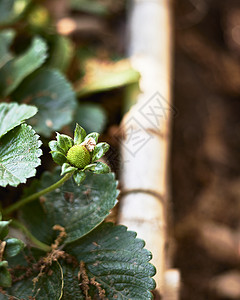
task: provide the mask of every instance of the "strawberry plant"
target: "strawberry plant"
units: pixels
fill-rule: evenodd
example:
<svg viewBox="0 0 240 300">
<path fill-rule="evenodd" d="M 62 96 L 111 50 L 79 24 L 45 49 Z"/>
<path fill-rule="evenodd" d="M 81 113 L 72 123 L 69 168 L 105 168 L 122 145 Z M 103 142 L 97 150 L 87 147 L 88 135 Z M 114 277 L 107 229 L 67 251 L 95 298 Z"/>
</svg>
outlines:
<svg viewBox="0 0 240 300">
<path fill-rule="evenodd" d="M 44 32 L 44 24 L 28 15 L 31 8 L 31 1 L 10 1 L 0 0 L 0 65 L 0 190 L 2 194 L 0 206 L 0 300 L 11 299 L 66 299 L 152 299 L 151 291 L 156 286 L 152 277 L 155 273 L 155 269 L 149 262 L 152 254 L 144 248 L 144 242 L 136 237 L 136 233 L 129 231 L 123 226 L 118 226 L 104 221 L 116 204 L 118 195 L 117 181 L 109 166 L 103 162 L 102 158 L 109 148 L 107 143 L 98 141 L 99 133 L 90 131 L 102 130 L 106 117 L 99 105 L 78 102 L 77 97 L 81 97 L 81 90 L 86 94 L 95 93 L 100 90 L 109 90 L 108 79 L 115 76 L 108 70 L 100 75 L 104 80 L 104 84 L 98 83 L 99 77 L 92 78 L 88 86 L 77 85 L 74 90 L 71 84 L 63 73 L 69 64 L 72 50 L 66 53 L 64 51 L 71 48 L 71 41 L 54 32 L 50 35 Z M 24 14 L 29 21 L 28 36 L 23 47 L 19 50 L 14 41 L 25 33 L 17 31 L 19 21 Z M 127 82 L 131 83 L 138 79 L 138 74 L 130 69 L 126 77 L 122 71 L 117 73 L 115 78 L 121 78 L 120 85 Z M 119 80 L 112 80 L 110 86 L 119 85 Z M 85 124 L 86 132 L 78 123 Z M 33 6 L 32 10 L 36 13 L 37 6 Z M 57 50 L 57 56 L 52 55 Z"/>
<path fill-rule="evenodd" d="M 86 134 L 85 130 L 77 124 L 74 134 L 74 139 L 66 135 L 57 134 L 57 139 L 49 143 L 54 161 L 60 165 L 52 172 L 44 172 L 40 180 L 36 179 L 26 190 L 20 200 L 1 210 L 3 219 L 0 223 L 0 280 L 1 292 L 0 299 L 7 299 L 11 296 L 22 299 L 67 299 L 71 298 L 78 299 L 151 299 L 151 291 L 154 287 L 154 282 L 151 278 L 155 271 L 153 266 L 148 262 L 152 255 L 144 248 L 144 242 L 136 238 L 136 233 L 129 231 L 123 226 L 116 226 L 111 223 L 102 223 L 112 208 L 116 205 L 118 193 L 115 177 L 106 164 L 98 161 L 108 149 L 108 145 L 104 143 L 98 143 L 98 133 Z M 16 186 L 35 174 L 35 169 L 40 163 L 39 157 L 42 153 L 39 137 L 31 126 L 24 123 L 25 119 L 34 115 L 37 111 L 36 107 L 12 103 L 1 103 L 0 108 L 1 119 L 0 130 L 1 134 L 0 163 L 0 182 L 1 186 L 11 185 Z M 6 237 L 10 226 L 20 229 L 30 241 L 23 250 L 23 242 L 15 238 Z M 17 211 L 17 218 L 9 217 Z"/>
</svg>

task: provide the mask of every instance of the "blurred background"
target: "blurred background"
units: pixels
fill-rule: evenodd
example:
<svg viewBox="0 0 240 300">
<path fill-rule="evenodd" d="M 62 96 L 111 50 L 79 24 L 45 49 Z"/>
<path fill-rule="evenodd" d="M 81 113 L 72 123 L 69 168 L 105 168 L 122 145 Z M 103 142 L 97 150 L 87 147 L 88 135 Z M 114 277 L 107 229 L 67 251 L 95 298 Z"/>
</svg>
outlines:
<svg viewBox="0 0 240 300">
<path fill-rule="evenodd" d="M 239 271 L 240 245 L 240 157 L 239 153 L 240 147 L 240 13 L 240 1 L 190 0 L 175 1 L 174 27 L 175 31 L 174 84 L 174 104 L 177 108 L 179 113 L 178 117 L 174 119 L 172 143 L 172 185 L 175 231 L 177 242 L 177 248 L 175 262 L 182 272 L 182 299 L 240 299 L 240 275 Z"/>
<path fill-rule="evenodd" d="M 240 299 L 240 125 L 240 0 L 174 0 L 171 7 L 172 21 L 172 39 L 174 44 L 172 81 L 173 105 L 177 113 L 172 122 L 172 129 L 170 161 L 171 201 L 172 227 L 168 234 L 172 234 L 174 251 L 173 265 L 181 271 L 181 300 L 224 299 Z M 128 41 L 128 18 L 131 8 L 130 1 L 118 0 L 38 0 L 0 0 L 0 32 L 9 27 L 16 33 L 10 48 L 16 57 L 28 48 L 33 37 L 38 36 L 46 41 L 49 54 L 44 66 L 56 69 L 63 74 L 76 92 L 76 101 L 72 118 L 66 125 L 63 120 L 57 130 L 49 120 L 41 120 L 46 126 L 37 128 L 44 143 L 45 160 L 38 173 L 38 177 L 43 170 L 52 168 L 47 142 L 56 130 L 70 135 L 77 122 L 89 132 L 96 131 L 102 133 L 101 139 L 111 144 L 107 159 L 113 171 L 118 173 L 120 169 L 119 138 L 119 125 L 124 114 L 131 104 L 127 102 L 129 89 L 138 85 L 140 74 L 131 67 L 127 59 Z M 20 189 L 0 189 L 2 198 L 9 202 L 15 201 Z"/>
</svg>

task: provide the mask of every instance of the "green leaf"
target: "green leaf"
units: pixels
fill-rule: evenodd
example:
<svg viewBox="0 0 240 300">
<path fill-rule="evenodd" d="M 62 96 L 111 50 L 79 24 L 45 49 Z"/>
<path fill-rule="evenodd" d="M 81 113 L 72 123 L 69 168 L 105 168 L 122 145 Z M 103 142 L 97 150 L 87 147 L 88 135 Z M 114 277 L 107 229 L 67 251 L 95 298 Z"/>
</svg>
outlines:
<svg viewBox="0 0 240 300">
<path fill-rule="evenodd" d="M 8 227 L 11 222 L 11 220 L 7 221 L 0 221 L 0 240 L 2 240 L 7 236 L 9 231 Z"/>
<path fill-rule="evenodd" d="M 35 286 L 33 296 L 37 297 L 38 300 L 44 300 L 49 299 L 54 300 L 58 300 L 62 298 L 63 290 L 63 283 L 64 285 L 63 278 L 63 274 L 61 266 L 58 262 L 53 262 L 53 263 L 50 269 L 52 274 L 50 277 L 47 273 L 43 276 L 41 276 Z"/>
<path fill-rule="evenodd" d="M 9 47 L 13 40 L 15 36 L 15 34 L 14 30 L 10 29 L 5 29 L 0 32 L 0 68 L 5 64 L 11 59 L 13 58 L 12 54 L 9 51 Z"/>
<path fill-rule="evenodd" d="M 40 161 L 39 156 L 43 153 L 39 147 L 41 146 L 41 142 L 38 135 L 36 135 L 34 130 L 29 126 L 23 124 L 13 129 L 3 136 L 0 140 L 0 186 L 4 187 L 8 184 L 12 186 L 16 186 L 21 183 L 25 183 L 27 178 L 34 176 L 36 173 L 36 167 L 40 165 Z"/>
<path fill-rule="evenodd" d="M 148 262 L 151 258 L 151 253 L 147 250 L 143 248 L 145 244 L 144 241 L 136 238 L 136 233 L 131 231 L 127 231 L 127 228 L 123 226 L 115 226 L 110 223 L 103 223 L 86 236 L 67 247 L 66 251 L 73 255 L 80 261 L 84 262 L 89 279 L 94 277 L 96 282 L 101 283 L 101 288 L 105 290 L 107 299 L 126 299 L 145 300 L 152 299 L 152 295 L 150 291 L 155 288 L 155 281 L 151 278 L 155 273 L 155 267 Z M 97 295 L 96 289 L 93 295 L 91 295 L 94 300 Z"/>
<path fill-rule="evenodd" d="M 75 113 L 75 117 L 74 121 L 82 125 L 85 129 L 87 133 L 89 133 L 95 131 L 99 133 L 100 133 L 104 130 L 106 123 L 107 119 L 106 114 L 102 107 L 100 105 L 91 103 L 89 104 L 82 104 L 78 105 L 78 106 Z"/>
<path fill-rule="evenodd" d="M 15 277 L 23 276 L 23 279 L 14 283 L 13 283 L 12 287 L 7 289 L 6 291 L 8 295 L 16 297 L 18 299 L 22 299 L 26 300 L 32 298 L 39 300 L 47 300 L 45 299 L 57 300 L 61 299 L 63 291 L 63 272 L 61 266 L 58 262 L 53 261 L 51 266 L 48 265 L 43 271 L 42 276 L 37 277 L 40 272 L 40 265 L 36 268 L 36 264 L 40 257 L 36 256 L 34 251 L 30 250 L 30 254 L 29 252 L 24 253 L 25 257 L 21 254 L 16 257 L 9 262 L 9 264 L 12 269 L 16 268 L 14 272 Z M 0 293 L 0 300 L 6 300 L 10 298 Z M 37 279 L 35 286 L 32 281 L 35 277 Z M 26 256 L 30 261 L 30 263 L 26 261 Z M 28 269 L 29 276 L 26 274 Z M 32 268 L 35 263 L 35 269 Z M 18 267 L 21 265 L 22 269 Z"/>
<path fill-rule="evenodd" d="M 100 3 L 97 1 L 91 1 L 91 2 L 87 0 L 71 0 L 71 8 L 75 10 L 79 10 L 87 13 L 99 15 L 105 15 L 108 13 L 108 9 L 104 3 Z"/>
<path fill-rule="evenodd" d="M 59 71 L 51 69 L 42 69 L 37 72 L 26 79 L 20 86 L 13 96 L 18 101 L 30 100 L 30 103 L 38 107 L 39 110 L 37 115 L 31 120 L 31 124 L 33 125 L 37 132 L 46 137 L 50 137 L 52 132 L 59 130 L 64 126 L 69 124 L 72 120 L 74 111 L 76 107 L 76 98 L 72 88 L 69 83 Z"/>
<path fill-rule="evenodd" d="M 47 63 L 49 67 L 54 68 L 56 68 L 63 72 L 65 72 L 69 66 L 74 54 L 74 45 L 72 41 L 68 38 L 64 36 L 58 35 L 57 35 L 51 40 L 52 44 L 50 50 L 50 57 Z"/>
<path fill-rule="evenodd" d="M 61 153 L 62 152 L 55 151 L 51 151 L 52 159 L 53 157 L 54 162 L 58 164 L 58 165 L 62 165 L 67 162 L 67 160 L 66 156 Z"/>
<path fill-rule="evenodd" d="M 72 267 L 74 266 L 64 263 L 66 262 L 61 262 L 62 267 L 63 271 L 64 279 L 64 284 L 63 295 L 62 300 L 67 300 L 71 299 L 84 300 L 86 299 L 81 291 L 78 279 L 78 273 L 79 269 L 75 268 Z"/>
<path fill-rule="evenodd" d="M 59 147 L 63 150 L 66 155 L 68 151 L 72 146 L 73 146 L 74 142 L 72 138 L 66 135 L 57 133 L 57 142 Z"/>
<path fill-rule="evenodd" d="M 74 144 L 76 145 L 81 144 L 86 136 L 86 132 L 77 122 L 76 127 L 74 133 Z"/>
<path fill-rule="evenodd" d="M 45 42 L 40 38 L 35 37 L 29 49 L 23 54 L 7 62 L 0 70 L 0 96 L 4 97 L 8 95 L 15 90 L 18 85 L 22 82 L 22 80 L 43 64 L 47 56 L 47 46 Z"/>
<path fill-rule="evenodd" d="M 104 63 L 100 61 L 95 60 L 94 62 L 90 62 L 88 67 L 87 63 L 86 69 L 87 71 L 85 77 L 80 79 L 75 85 L 76 92 L 79 97 L 84 97 L 91 94 L 102 92 L 134 83 L 138 82 L 140 77 L 139 72 L 131 68 L 130 63 L 126 60 L 124 60 L 112 63 Z"/>
<path fill-rule="evenodd" d="M 73 257 L 72 262 L 60 260 L 59 262 L 53 262 L 52 266 L 48 268 L 38 280 L 34 288 L 31 280 L 39 274 L 40 266 L 27 276 L 23 280 L 15 282 L 12 287 L 6 290 L 7 294 L 23 299 L 27 300 L 29 296 L 35 297 L 39 300 L 48 299 L 61 299 L 65 300 L 72 299 L 77 299 L 82 300 L 87 298 L 83 292 L 83 270 L 89 279 L 89 296 L 93 299 L 99 299 L 99 292 L 96 288 L 97 284 L 105 294 L 105 299 L 118 299 L 149 300 L 153 298 L 151 292 L 155 287 L 155 281 L 151 278 L 155 273 L 155 267 L 148 262 L 152 257 L 150 252 L 144 248 L 145 244 L 143 240 L 136 238 L 136 232 L 128 231 L 125 226 L 116 226 L 111 223 L 103 223 L 85 236 L 72 243 L 67 245 L 64 250 Z M 12 269 L 19 265 L 26 268 L 16 268 L 15 272 L 15 276 L 20 276 L 26 273 L 26 269 L 31 270 L 34 263 L 36 266 L 43 253 L 32 250 L 25 249 L 24 252 L 10 260 L 9 264 Z M 4 295 L 0 294 L 0 300 L 7 300 Z M 79 268 L 80 263 L 83 268 Z M 95 285 L 91 284 L 94 280 Z"/>
<path fill-rule="evenodd" d="M 10 24 L 18 19 L 25 10 L 30 2 L 30 0 L 1 0 L 0 3 L 0 25 L 3 25 Z"/>
<path fill-rule="evenodd" d="M 81 170 L 78 171 L 73 174 L 73 178 L 75 182 L 79 187 L 81 183 L 85 180 L 86 176 L 85 172 L 84 172 Z"/>
<path fill-rule="evenodd" d="M 27 105 L 24 104 L 20 105 L 16 103 L 0 103 L 0 121 L 1 119 L 0 128 L 0 137 L 1 137 L 6 133 L 15 127 L 19 125 L 27 119 L 31 118 L 33 116 L 37 113 L 37 108 L 33 106 Z"/>
<path fill-rule="evenodd" d="M 66 174 L 70 173 L 77 170 L 77 168 L 73 167 L 69 164 L 68 163 L 64 163 L 62 166 L 61 175 L 62 176 Z"/>
<path fill-rule="evenodd" d="M 53 231 L 52 227 L 55 225 L 53 221 L 49 215 L 47 215 L 42 204 L 38 201 L 33 201 L 35 202 L 29 203 L 30 204 L 24 206 L 22 210 L 20 215 L 22 223 L 26 224 L 28 228 L 36 238 L 48 245 L 51 245 L 57 237 L 57 232 Z M 37 184 L 37 180 L 34 181 L 38 188 L 38 189 L 35 190 L 35 189 L 31 187 L 25 190 L 27 190 L 27 196 L 28 195 L 32 193 L 28 193 L 28 191 L 32 191 L 34 192 L 39 189 L 39 182 L 38 185 Z M 36 211 L 37 213 L 33 215 L 32 211 Z M 45 201 L 45 198 L 41 198 L 44 199 Z"/>
<path fill-rule="evenodd" d="M 85 137 L 84 141 L 90 138 L 93 138 L 95 141 L 97 145 L 98 139 L 100 134 L 96 132 L 93 132 L 89 134 Z"/>
<path fill-rule="evenodd" d="M 5 240 L 6 242 L 6 246 L 4 252 L 4 257 L 8 258 L 11 257 L 15 256 L 23 249 L 25 245 L 24 244 L 21 240 L 14 238 L 10 238 Z"/>
<path fill-rule="evenodd" d="M 64 155 L 65 155 L 65 151 L 59 147 L 58 142 L 55 140 L 53 140 L 49 142 L 49 148 L 53 151 L 59 152 L 63 154 Z"/>
<path fill-rule="evenodd" d="M 0 287 L 10 287 L 12 283 L 11 275 L 10 274 L 7 268 L 8 266 L 8 262 L 6 261 L 1 261 L 0 264 Z"/>
<path fill-rule="evenodd" d="M 93 152 L 92 161 L 93 162 L 99 159 L 108 151 L 110 146 L 105 142 L 101 142 L 103 143 L 98 143 L 95 147 Z"/>
<path fill-rule="evenodd" d="M 96 163 L 89 165 L 86 167 L 85 167 L 84 171 L 87 170 L 91 171 L 97 174 L 102 174 L 109 173 L 111 171 L 109 166 L 107 164 L 100 162 L 96 162 Z"/>
<path fill-rule="evenodd" d="M 85 181 L 78 187 L 72 179 L 68 180 L 64 185 L 53 192 L 49 193 L 44 196 L 44 203 L 41 204 L 43 208 L 37 202 L 26 205 L 22 210 L 23 211 L 22 218 L 34 236 L 48 245 L 51 239 L 48 235 L 52 236 L 52 240 L 55 238 L 56 234 L 52 229 L 55 224 L 59 224 L 65 228 L 67 235 L 65 242 L 68 243 L 78 239 L 92 230 L 103 221 L 117 202 L 116 198 L 118 194 L 118 192 L 116 188 L 117 184 L 113 173 L 99 175 L 88 172 Z M 42 177 L 37 190 L 41 190 L 60 179 L 58 167 L 53 174 L 46 172 Z M 33 211 L 38 211 L 38 215 L 30 213 Z M 48 224 L 48 229 L 45 225 Z"/>
</svg>

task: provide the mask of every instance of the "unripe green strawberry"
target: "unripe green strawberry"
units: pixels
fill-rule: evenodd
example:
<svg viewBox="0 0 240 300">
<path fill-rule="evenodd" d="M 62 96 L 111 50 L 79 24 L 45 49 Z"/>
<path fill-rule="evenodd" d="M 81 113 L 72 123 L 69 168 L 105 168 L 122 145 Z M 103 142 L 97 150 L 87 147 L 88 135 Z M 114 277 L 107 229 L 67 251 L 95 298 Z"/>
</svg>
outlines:
<svg viewBox="0 0 240 300">
<path fill-rule="evenodd" d="M 91 161 L 91 156 L 89 152 L 84 145 L 74 145 L 74 146 L 70 148 L 67 154 L 67 159 L 70 163 L 71 165 L 80 169 L 81 169 L 88 165 Z"/>
</svg>

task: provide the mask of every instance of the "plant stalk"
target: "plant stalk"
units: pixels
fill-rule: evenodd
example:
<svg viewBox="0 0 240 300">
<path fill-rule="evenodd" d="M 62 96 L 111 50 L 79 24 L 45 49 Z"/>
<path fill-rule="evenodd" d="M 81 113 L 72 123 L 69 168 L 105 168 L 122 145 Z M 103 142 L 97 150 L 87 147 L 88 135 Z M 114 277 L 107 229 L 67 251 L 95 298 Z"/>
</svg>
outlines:
<svg viewBox="0 0 240 300">
<path fill-rule="evenodd" d="M 11 225 L 16 228 L 20 229 L 34 244 L 38 248 L 46 252 L 47 252 L 51 251 L 51 247 L 48 245 L 40 241 L 34 236 L 31 233 L 23 224 L 16 220 L 11 220 Z"/>
<path fill-rule="evenodd" d="M 15 203 L 11 205 L 2 211 L 3 216 L 9 215 L 11 213 L 15 211 L 26 204 L 33 201 L 34 200 L 56 189 L 65 183 L 73 174 L 73 172 L 66 174 L 65 176 L 58 181 L 52 185 L 46 188 L 39 192 L 33 194 L 27 197 L 22 199 Z"/>
</svg>

